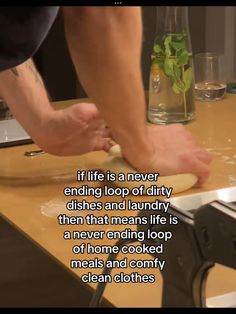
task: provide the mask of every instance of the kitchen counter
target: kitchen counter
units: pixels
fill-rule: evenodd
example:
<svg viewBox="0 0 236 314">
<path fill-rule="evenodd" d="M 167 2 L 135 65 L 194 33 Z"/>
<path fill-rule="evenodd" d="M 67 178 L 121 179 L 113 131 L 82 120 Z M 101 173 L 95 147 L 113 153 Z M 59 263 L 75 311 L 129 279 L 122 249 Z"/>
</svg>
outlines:
<svg viewBox="0 0 236 314">
<path fill-rule="evenodd" d="M 69 269 L 70 260 L 77 257 L 72 253 L 71 249 L 74 243 L 72 240 L 67 241 L 63 239 L 63 232 L 71 227 L 58 225 L 56 217 L 58 212 L 66 213 L 65 205 L 70 199 L 63 195 L 63 188 L 76 185 L 76 172 L 80 169 L 97 169 L 106 156 L 105 152 L 93 152 L 77 157 L 58 157 L 47 154 L 30 157 L 23 156 L 25 151 L 39 149 L 35 144 L 24 145 L 0 149 L 0 210 L 3 217 L 9 221 L 23 233 Z M 196 120 L 186 126 L 194 135 L 199 144 L 211 152 L 214 158 L 212 165 L 212 173 L 207 183 L 201 188 L 194 188 L 182 194 L 197 193 L 236 185 L 236 130 L 235 126 L 236 116 L 236 95 L 227 94 L 224 100 L 210 103 L 204 102 L 196 102 L 197 114 Z M 105 297 L 117 307 L 159 307 L 161 303 L 162 279 L 158 271 L 155 284 L 121 284 L 109 283 L 105 291 Z M 207 288 L 207 296 L 214 296 L 236 290 L 236 271 L 217 265 L 210 273 Z M 71 101 L 59 102 L 55 104 L 58 109 L 79 101 L 73 100 Z M 80 277 L 86 270 L 82 269 L 73 269 L 72 272 Z M 104 244 L 108 241 L 90 240 L 91 244 Z M 132 259 L 151 257 L 144 255 L 132 255 Z M 154 273 L 153 269 L 143 271 L 139 270 L 140 273 Z M 118 230 L 122 230 L 123 226 L 112 226 Z M 116 215 L 121 215 L 122 211 L 116 211 Z M 102 270 L 91 270 L 96 274 Z M 84 225 L 83 229 L 88 230 L 89 226 Z M 102 230 L 103 226 L 99 226 L 95 229 Z M 104 254 L 99 258 L 106 259 Z M 94 288 L 97 284 L 89 284 Z M 50 218 L 46 215 L 50 211 Z M 83 258 L 89 257 L 86 253 Z M 121 253 L 118 258 L 123 258 Z M 131 269 L 125 271 L 131 273 Z M 94 199 L 89 197 L 90 202 Z M 82 242 L 77 240 L 76 244 Z M 102 200 L 107 201 L 107 197 Z M 107 213 L 111 215 L 112 211 Z"/>
</svg>

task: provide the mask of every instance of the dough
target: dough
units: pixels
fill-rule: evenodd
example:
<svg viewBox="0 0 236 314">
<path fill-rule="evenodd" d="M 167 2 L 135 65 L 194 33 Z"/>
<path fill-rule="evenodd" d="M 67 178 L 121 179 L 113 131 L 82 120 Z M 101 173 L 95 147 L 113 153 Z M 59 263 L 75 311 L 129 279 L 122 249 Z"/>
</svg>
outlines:
<svg viewBox="0 0 236 314">
<path fill-rule="evenodd" d="M 123 181 L 125 182 L 116 181 L 115 184 L 120 187 L 126 187 L 131 188 L 136 187 L 140 185 L 144 185 L 146 189 L 152 185 L 171 187 L 173 188 L 173 193 L 179 193 L 187 190 L 194 186 L 198 180 L 197 176 L 193 174 L 188 173 L 186 174 L 179 174 L 168 176 L 162 176 L 158 177 L 158 181 L 156 182 L 145 181 L 133 182 Z M 128 173 L 138 173 L 128 162 L 123 159 L 119 145 L 114 145 L 110 150 L 107 159 L 103 163 L 101 168 L 105 172 L 108 170 L 116 174 L 123 173 L 127 174 Z"/>
</svg>

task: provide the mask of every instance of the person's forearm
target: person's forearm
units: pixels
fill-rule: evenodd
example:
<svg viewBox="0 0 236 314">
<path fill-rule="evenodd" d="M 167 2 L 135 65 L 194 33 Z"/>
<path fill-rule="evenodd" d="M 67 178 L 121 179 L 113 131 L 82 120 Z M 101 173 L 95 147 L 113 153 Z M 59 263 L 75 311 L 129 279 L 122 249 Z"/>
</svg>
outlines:
<svg viewBox="0 0 236 314">
<path fill-rule="evenodd" d="M 7 103 L 13 115 L 22 125 L 25 129 L 38 144 L 41 144 L 44 140 L 44 131 L 43 127 L 45 122 L 53 111 L 48 98 L 47 93 L 41 78 L 31 59 L 14 68 L 4 71 L 0 73 L 0 95 Z"/>
<path fill-rule="evenodd" d="M 82 84 L 90 97 L 92 97 L 110 128 L 115 139 L 121 146 L 123 151 L 143 152 L 148 149 L 146 120 L 145 111 L 145 98 L 142 80 L 140 62 L 142 35 L 142 29 L 141 12 L 140 8 L 134 7 L 125 8 L 105 7 L 92 7 L 69 8 L 64 8 L 64 18 L 66 35 L 71 55 L 79 77 Z"/>
</svg>

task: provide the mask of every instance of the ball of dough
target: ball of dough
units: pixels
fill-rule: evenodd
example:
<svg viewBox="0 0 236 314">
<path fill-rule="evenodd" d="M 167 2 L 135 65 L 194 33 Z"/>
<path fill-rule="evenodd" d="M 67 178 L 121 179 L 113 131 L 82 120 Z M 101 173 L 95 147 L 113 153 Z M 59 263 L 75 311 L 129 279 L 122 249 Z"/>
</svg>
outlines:
<svg viewBox="0 0 236 314">
<path fill-rule="evenodd" d="M 198 180 L 197 176 L 193 174 L 188 173 L 186 174 L 179 174 L 167 176 L 159 176 L 157 182 L 143 181 L 136 182 L 126 181 L 115 181 L 114 184 L 120 187 L 127 187 L 131 189 L 140 185 L 144 185 L 145 189 L 153 185 L 170 187 L 174 188 L 172 193 L 179 193 L 187 190 L 194 186 Z M 119 145 L 114 145 L 110 150 L 106 159 L 103 163 L 101 168 L 105 172 L 109 170 L 117 175 L 120 173 L 124 173 L 126 177 L 128 173 L 138 173 L 122 156 L 121 150 Z"/>
</svg>

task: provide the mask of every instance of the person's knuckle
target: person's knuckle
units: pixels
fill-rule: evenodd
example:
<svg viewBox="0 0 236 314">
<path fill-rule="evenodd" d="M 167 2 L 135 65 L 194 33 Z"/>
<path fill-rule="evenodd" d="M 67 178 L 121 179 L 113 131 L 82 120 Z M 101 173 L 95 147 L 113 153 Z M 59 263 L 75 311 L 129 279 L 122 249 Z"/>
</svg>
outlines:
<svg viewBox="0 0 236 314">
<path fill-rule="evenodd" d="M 190 152 L 183 152 L 179 154 L 179 158 L 182 163 L 186 163 L 185 164 L 190 162 L 192 158 L 192 156 Z"/>
</svg>

